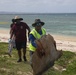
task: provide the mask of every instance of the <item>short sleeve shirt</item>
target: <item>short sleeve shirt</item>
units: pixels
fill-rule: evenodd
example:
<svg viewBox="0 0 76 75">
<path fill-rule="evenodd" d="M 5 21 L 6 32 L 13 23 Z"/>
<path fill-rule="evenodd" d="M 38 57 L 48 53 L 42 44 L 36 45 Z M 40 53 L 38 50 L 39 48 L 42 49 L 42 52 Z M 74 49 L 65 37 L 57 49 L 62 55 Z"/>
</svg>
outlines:
<svg viewBox="0 0 76 75">
<path fill-rule="evenodd" d="M 27 40 L 26 35 L 26 29 L 28 29 L 29 28 L 27 24 L 23 22 L 18 23 L 20 24 L 15 24 L 12 28 L 13 32 L 15 35 L 15 40 L 18 42 L 23 42 Z"/>
</svg>

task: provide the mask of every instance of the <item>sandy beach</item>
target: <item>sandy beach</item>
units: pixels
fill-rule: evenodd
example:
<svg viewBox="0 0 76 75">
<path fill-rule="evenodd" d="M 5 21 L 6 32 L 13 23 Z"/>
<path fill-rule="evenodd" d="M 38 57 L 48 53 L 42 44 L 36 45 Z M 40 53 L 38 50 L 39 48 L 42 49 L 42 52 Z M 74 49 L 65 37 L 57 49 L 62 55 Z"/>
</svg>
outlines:
<svg viewBox="0 0 76 75">
<path fill-rule="evenodd" d="M 68 51 L 76 52 L 76 38 L 74 37 L 66 36 L 54 35 L 53 36 L 55 40 L 57 45 L 57 49 L 59 50 L 63 50 Z"/>
<path fill-rule="evenodd" d="M 0 29 L 0 42 L 8 42 L 9 37 L 10 35 L 9 34 L 9 30 Z"/>
<path fill-rule="evenodd" d="M 76 52 L 76 38 L 74 37 L 67 36 L 55 35 L 52 34 L 52 35 L 54 38 L 56 42 L 57 48 L 58 50 L 62 50 L 69 51 Z M 8 42 L 9 36 L 9 30 L 2 30 L 1 28 L 0 33 L 0 42 Z"/>
</svg>

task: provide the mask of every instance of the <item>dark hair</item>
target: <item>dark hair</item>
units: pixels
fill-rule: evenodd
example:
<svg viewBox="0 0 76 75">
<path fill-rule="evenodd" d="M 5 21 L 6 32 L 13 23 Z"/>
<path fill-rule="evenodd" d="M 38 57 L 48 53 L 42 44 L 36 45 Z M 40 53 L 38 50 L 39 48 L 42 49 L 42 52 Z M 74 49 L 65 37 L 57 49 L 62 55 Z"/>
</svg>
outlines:
<svg viewBox="0 0 76 75">
<path fill-rule="evenodd" d="M 13 18 L 12 21 L 13 22 L 15 22 Z"/>
</svg>

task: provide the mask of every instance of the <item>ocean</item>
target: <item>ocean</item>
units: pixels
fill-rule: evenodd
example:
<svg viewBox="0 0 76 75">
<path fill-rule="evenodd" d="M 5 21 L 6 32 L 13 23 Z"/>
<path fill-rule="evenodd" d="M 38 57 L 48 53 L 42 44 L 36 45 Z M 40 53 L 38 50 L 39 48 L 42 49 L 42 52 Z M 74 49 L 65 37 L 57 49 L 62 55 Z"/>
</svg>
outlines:
<svg viewBox="0 0 76 75">
<path fill-rule="evenodd" d="M 50 13 L 52 14 L 0 14 L 0 29 L 9 29 L 10 27 L 11 22 L 12 24 L 11 20 L 16 16 L 20 16 L 19 17 L 23 18 L 23 22 L 26 22 L 32 30 L 33 26 L 32 28 L 32 23 L 34 23 L 35 19 L 40 18 L 38 19 L 42 19 L 40 20 L 46 23 L 45 24 L 43 27 L 46 29 L 47 33 L 61 35 L 72 36 L 76 36 L 76 13 L 56 13 L 58 14 L 54 13 Z"/>
</svg>

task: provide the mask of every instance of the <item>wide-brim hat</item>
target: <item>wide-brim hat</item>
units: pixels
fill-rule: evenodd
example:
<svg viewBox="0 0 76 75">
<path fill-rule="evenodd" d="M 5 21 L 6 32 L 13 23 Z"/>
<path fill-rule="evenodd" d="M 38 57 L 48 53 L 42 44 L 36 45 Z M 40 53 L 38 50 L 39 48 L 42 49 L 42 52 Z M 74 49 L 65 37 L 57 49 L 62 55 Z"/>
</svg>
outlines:
<svg viewBox="0 0 76 75">
<path fill-rule="evenodd" d="M 34 27 L 39 25 L 44 26 L 42 25 L 46 24 L 39 19 L 35 19 L 35 22 L 31 25 Z"/>
<path fill-rule="evenodd" d="M 19 18 L 19 16 L 15 16 L 15 17 L 16 18 L 12 19 L 14 23 L 15 22 L 19 20 L 20 21 L 24 20 L 22 19 L 24 18 Z"/>
</svg>

